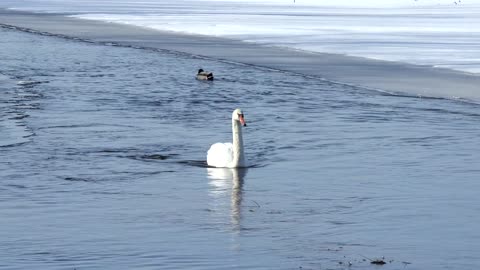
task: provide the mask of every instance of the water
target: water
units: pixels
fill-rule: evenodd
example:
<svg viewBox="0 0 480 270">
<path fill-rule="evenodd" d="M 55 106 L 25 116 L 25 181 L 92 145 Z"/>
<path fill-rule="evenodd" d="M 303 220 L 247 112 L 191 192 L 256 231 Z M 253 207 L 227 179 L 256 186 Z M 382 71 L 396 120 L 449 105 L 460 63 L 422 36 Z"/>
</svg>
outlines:
<svg viewBox="0 0 480 270">
<path fill-rule="evenodd" d="M 0 269 L 376 269 L 366 258 L 383 258 L 387 263 L 381 269 L 474 269 L 480 266 L 479 199 L 479 142 L 480 134 L 478 105 L 452 100 L 395 96 L 276 71 L 148 50 L 101 45 L 0 29 L 0 218 Z M 204 165 L 208 148 L 212 143 L 231 140 L 230 115 L 237 106 L 243 109 L 248 126 L 244 131 L 247 157 L 255 167 L 244 170 L 207 169 Z M 211 83 L 193 80 L 198 67 L 214 71 L 217 80 Z M 17 85 L 17 81 L 38 81 L 32 85 Z"/>
</svg>

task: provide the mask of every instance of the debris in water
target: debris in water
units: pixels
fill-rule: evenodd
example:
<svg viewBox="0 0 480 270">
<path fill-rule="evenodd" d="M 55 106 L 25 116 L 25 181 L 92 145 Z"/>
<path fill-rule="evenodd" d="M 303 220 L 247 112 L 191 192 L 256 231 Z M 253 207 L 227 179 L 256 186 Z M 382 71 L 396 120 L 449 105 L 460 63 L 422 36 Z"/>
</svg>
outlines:
<svg viewBox="0 0 480 270">
<path fill-rule="evenodd" d="M 361 255 L 360 256 L 364 257 L 364 258 L 369 260 L 371 264 L 379 265 L 383 265 L 387 263 L 383 260 L 386 258 L 382 257 L 382 259 L 377 259 L 373 260 L 365 256 Z"/>
<path fill-rule="evenodd" d="M 382 259 L 375 259 L 377 260 L 373 260 L 372 259 L 371 264 L 379 265 L 383 265 L 387 263 Z"/>
</svg>

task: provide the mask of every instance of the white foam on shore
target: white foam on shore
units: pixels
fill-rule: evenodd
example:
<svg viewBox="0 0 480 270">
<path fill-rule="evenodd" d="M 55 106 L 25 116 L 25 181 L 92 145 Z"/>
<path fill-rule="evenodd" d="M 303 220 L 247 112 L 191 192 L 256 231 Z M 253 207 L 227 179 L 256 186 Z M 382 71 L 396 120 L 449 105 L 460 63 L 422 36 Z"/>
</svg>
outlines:
<svg viewBox="0 0 480 270">
<path fill-rule="evenodd" d="M 26 0 L 22 3 L 10 3 L 7 7 L 24 10 L 46 12 L 71 12 L 79 14 L 73 16 L 78 18 L 128 24 L 162 30 L 232 38 L 264 44 L 318 52 L 336 53 L 390 61 L 397 61 L 459 70 L 474 73 L 480 73 L 480 54 L 478 48 L 480 41 L 480 0 L 465 0 L 458 2 L 443 0 L 386 0 L 382 1 L 368 0 L 353 4 L 349 1 L 343 0 L 329 2 L 312 0 L 270 0 L 264 1 L 246 0 L 220 0 L 198 1 L 187 0 L 165 1 L 146 0 L 139 2 L 132 0 L 67 0 L 63 1 L 45 0 Z"/>
</svg>

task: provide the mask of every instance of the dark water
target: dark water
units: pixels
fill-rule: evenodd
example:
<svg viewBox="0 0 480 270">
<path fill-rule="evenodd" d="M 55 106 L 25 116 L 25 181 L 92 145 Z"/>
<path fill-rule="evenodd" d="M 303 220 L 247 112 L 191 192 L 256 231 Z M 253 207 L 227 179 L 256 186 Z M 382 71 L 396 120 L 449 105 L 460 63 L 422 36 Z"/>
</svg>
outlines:
<svg viewBox="0 0 480 270">
<path fill-rule="evenodd" d="M 98 45 L 1 29 L 0 37 L 0 269 L 475 269 L 480 267 L 480 199 L 478 193 L 480 189 L 480 114 L 478 105 L 449 100 L 394 96 L 275 71 L 147 50 Z M 244 132 L 247 157 L 256 167 L 240 171 L 204 168 L 206 152 L 212 143 L 231 140 L 230 114 L 237 107 L 243 108 L 248 125 Z M 214 71 L 218 80 L 209 83 L 194 81 L 194 73 L 200 67 Z M 374 266 L 365 258 L 385 260 L 386 266 Z M 19 85 L 17 81 L 34 81 L 40 83 Z"/>
</svg>

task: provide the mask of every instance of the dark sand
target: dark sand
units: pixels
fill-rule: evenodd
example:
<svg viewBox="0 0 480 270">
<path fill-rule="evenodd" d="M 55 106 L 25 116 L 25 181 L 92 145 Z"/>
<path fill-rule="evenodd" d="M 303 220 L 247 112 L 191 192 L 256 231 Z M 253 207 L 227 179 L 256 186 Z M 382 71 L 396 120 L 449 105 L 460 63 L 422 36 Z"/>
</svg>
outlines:
<svg viewBox="0 0 480 270">
<path fill-rule="evenodd" d="M 65 14 L 42 14 L 5 10 L 0 9 L 0 26 L 22 28 L 21 30 L 33 30 L 67 37 L 84 39 L 95 42 L 112 42 L 120 45 L 145 47 L 184 53 L 274 69 L 312 76 L 317 76 L 327 80 L 390 92 L 435 97 L 455 97 L 480 101 L 480 76 L 446 69 L 392 62 L 374 60 L 363 58 L 332 54 L 313 53 L 282 48 L 258 45 L 235 40 L 195 35 L 187 35 L 132 26 L 94 21 L 65 17 Z M 221 74 L 221 70 L 212 72 Z"/>
</svg>

